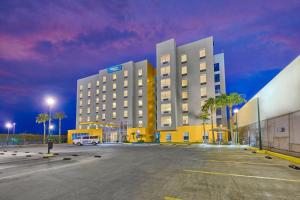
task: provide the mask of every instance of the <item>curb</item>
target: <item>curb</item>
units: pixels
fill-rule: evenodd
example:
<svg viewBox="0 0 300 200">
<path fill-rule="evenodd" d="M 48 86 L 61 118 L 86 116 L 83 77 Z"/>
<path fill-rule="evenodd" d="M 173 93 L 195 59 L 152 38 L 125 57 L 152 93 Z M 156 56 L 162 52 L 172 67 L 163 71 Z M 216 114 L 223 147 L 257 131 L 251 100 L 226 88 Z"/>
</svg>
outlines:
<svg viewBox="0 0 300 200">
<path fill-rule="evenodd" d="M 49 154 L 45 154 L 42 156 L 47 157 L 53 157 L 55 155 L 51 153 Z"/>
<path fill-rule="evenodd" d="M 296 164 L 300 164 L 300 158 L 295 157 L 286 155 L 284 154 L 279 153 L 266 150 L 260 150 L 257 148 L 253 147 L 249 147 L 249 149 L 254 150 L 259 153 L 265 154 L 267 155 L 271 155 L 282 159 L 287 160 L 291 162 Z"/>
</svg>

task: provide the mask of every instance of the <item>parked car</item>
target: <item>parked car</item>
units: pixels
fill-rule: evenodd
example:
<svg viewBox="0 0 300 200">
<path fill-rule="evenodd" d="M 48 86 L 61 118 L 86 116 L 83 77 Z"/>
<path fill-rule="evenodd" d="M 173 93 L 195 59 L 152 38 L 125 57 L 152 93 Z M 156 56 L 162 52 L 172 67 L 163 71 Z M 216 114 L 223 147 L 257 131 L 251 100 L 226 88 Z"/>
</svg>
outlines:
<svg viewBox="0 0 300 200">
<path fill-rule="evenodd" d="M 85 137 L 81 137 L 74 139 L 73 140 L 73 144 L 77 145 L 81 145 L 79 146 L 89 144 L 96 145 L 100 143 L 99 137 L 97 136 L 83 136 Z"/>
</svg>

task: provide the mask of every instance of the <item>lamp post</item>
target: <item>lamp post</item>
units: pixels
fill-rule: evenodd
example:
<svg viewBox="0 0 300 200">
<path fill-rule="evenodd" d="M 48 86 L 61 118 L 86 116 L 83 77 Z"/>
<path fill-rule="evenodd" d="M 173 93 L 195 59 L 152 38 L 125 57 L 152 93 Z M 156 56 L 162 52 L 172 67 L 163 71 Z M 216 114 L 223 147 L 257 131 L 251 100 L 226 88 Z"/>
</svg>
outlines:
<svg viewBox="0 0 300 200">
<path fill-rule="evenodd" d="M 13 125 L 11 122 L 7 122 L 5 125 L 5 126 L 7 129 L 7 136 L 6 141 L 8 146 L 9 141 L 8 143 L 10 129 L 14 126 Z"/>
<path fill-rule="evenodd" d="M 51 110 L 55 103 L 55 99 L 52 97 L 47 97 L 46 100 L 46 104 L 48 105 L 49 113 L 49 119 L 48 124 L 49 122 L 48 127 L 48 137 L 51 133 L 51 127 L 50 129 L 51 125 L 51 117 L 52 119 L 51 114 Z"/>
<path fill-rule="evenodd" d="M 239 110 L 236 108 L 235 107 L 234 111 L 236 118 L 236 137 L 235 138 L 237 144 L 238 142 L 238 114 Z"/>
</svg>

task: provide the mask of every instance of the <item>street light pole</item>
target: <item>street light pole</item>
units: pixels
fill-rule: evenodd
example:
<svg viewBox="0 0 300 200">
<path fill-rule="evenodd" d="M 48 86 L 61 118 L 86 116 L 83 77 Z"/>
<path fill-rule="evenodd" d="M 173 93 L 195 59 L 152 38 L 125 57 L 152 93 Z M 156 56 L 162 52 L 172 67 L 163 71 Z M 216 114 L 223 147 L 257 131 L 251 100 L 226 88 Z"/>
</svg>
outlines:
<svg viewBox="0 0 300 200">
<path fill-rule="evenodd" d="M 51 113 L 52 109 L 51 111 L 53 105 L 55 104 L 55 99 L 52 97 L 47 97 L 46 100 L 47 106 L 48 104 L 49 113 L 48 128 L 48 136 L 50 136 L 51 132 L 51 127 L 50 129 L 51 125 L 51 117 L 52 119 Z"/>
<path fill-rule="evenodd" d="M 235 143 L 238 144 L 238 136 L 239 138 L 238 133 L 238 114 L 239 110 L 237 108 L 235 109 L 234 110 L 236 121 L 236 130 Z"/>
<path fill-rule="evenodd" d="M 5 125 L 5 126 L 7 129 L 7 136 L 6 141 L 8 146 L 9 141 L 7 140 L 9 140 L 9 136 L 10 130 L 11 129 L 13 125 L 9 122 L 8 121 Z"/>
</svg>

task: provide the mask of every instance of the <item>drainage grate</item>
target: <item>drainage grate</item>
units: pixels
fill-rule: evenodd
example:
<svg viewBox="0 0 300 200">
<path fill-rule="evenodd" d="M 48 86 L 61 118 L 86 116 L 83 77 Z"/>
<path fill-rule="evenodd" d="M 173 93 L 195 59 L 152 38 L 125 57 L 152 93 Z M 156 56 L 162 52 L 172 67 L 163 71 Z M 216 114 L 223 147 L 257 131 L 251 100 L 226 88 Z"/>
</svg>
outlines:
<svg viewBox="0 0 300 200">
<path fill-rule="evenodd" d="M 291 164 L 290 166 L 289 164 L 289 167 L 295 169 L 296 170 L 300 170 L 300 167 L 299 167 L 295 165 Z"/>
<path fill-rule="evenodd" d="M 4 155 L 4 153 L 0 153 L 0 155 Z"/>
<path fill-rule="evenodd" d="M 33 157 L 30 155 L 26 155 L 26 157 Z"/>
<path fill-rule="evenodd" d="M 59 153 L 53 153 L 53 155 L 59 155 Z"/>
<path fill-rule="evenodd" d="M 71 158 L 65 157 L 67 158 L 63 158 L 63 160 L 71 160 Z"/>
<path fill-rule="evenodd" d="M 13 155 L 17 155 L 15 154 L 10 154 Z"/>
<path fill-rule="evenodd" d="M 256 152 L 257 151 L 253 151 L 251 152 L 255 154 Z"/>
<path fill-rule="evenodd" d="M 41 152 L 37 153 L 40 154 L 44 154 Z"/>
<path fill-rule="evenodd" d="M 75 157 L 80 155 L 76 154 L 73 154 L 74 155 L 71 155 Z"/>
<path fill-rule="evenodd" d="M 100 155 L 94 155 L 94 157 L 99 158 L 103 157 Z"/>
<path fill-rule="evenodd" d="M 246 148 L 244 148 L 244 150 L 249 150 Z"/>
<path fill-rule="evenodd" d="M 271 159 L 273 158 L 269 156 L 265 156 L 266 159 Z"/>
</svg>

